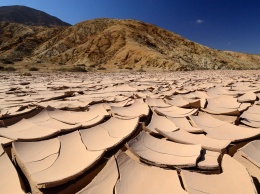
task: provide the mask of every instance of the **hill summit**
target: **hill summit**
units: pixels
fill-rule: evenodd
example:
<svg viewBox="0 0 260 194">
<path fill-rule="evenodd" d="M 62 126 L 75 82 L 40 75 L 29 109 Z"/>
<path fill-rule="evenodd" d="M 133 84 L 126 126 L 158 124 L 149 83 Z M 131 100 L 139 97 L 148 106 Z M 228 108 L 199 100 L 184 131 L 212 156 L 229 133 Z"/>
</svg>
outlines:
<svg viewBox="0 0 260 194">
<path fill-rule="evenodd" d="M 46 13 L 29 7 L 16 5 L 14 6 L 4 6 L 0 7 L 0 21 L 10 22 L 14 23 L 18 23 L 27 25 L 46 26 L 50 27 L 53 26 L 69 26 L 71 25 L 59 19 Z"/>
<path fill-rule="evenodd" d="M 0 39 L 0 61 L 14 61 L 17 63 L 37 64 L 39 68 L 46 67 L 50 67 L 54 69 L 65 68 L 75 66 L 80 66 L 92 71 L 103 69 L 109 71 L 128 70 L 165 71 L 174 70 L 225 69 L 260 69 L 260 56 L 228 51 L 220 51 L 199 44 L 186 39 L 184 37 L 151 24 L 133 20 L 128 20 L 108 19 L 104 18 L 85 21 L 69 27 L 55 27 L 51 28 L 8 23 L 1 23 L 0 28 L 2 32 Z"/>
</svg>

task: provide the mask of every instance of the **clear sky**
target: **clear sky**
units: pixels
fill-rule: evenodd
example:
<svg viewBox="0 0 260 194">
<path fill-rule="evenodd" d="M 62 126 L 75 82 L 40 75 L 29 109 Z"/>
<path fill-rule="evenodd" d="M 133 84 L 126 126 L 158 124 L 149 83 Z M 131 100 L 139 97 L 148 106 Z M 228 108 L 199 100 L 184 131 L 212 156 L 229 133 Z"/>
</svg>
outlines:
<svg viewBox="0 0 260 194">
<path fill-rule="evenodd" d="M 135 19 L 150 23 L 177 33 L 186 38 L 209 47 L 222 50 L 229 50 L 256 54 L 260 54 L 260 0 L 0 0 L 0 6 L 9 5 L 23 5 L 43 11 L 73 25 L 81 21 L 97 18 Z"/>
</svg>

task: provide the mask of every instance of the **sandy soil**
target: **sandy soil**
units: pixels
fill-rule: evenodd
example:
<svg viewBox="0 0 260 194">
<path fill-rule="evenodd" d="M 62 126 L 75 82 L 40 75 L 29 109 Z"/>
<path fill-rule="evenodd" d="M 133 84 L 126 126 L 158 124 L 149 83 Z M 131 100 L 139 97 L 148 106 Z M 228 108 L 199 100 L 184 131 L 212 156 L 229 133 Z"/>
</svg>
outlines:
<svg viewBox="0 0 260 194">
<path fill-rule="evenodd" d="M 145 193 L 153 191 L 160 191 L 163 183 L 163 192 L 195 193 L 199 190 L 206 193 L 226 193 L 243 192 L 245 188 L 249 193 L 256 193 L 259 188 L 260 158 L 255 156 L 260 155 L 260 71 L 201 71 L 149 73 L 145 72 L 97 73 L 34 73 L 28 76 L 16 73 L 0 73 L 0 142 L 4 148 L 0 150 L 0 173 L 5 175 L 0 177 L 0 193 L 14 192 L 51 193 L 83 193 L 115 191 L 129 193 L 139 191 Z M 172 181 L 162 181 L 159 177 L 167 175 L 172 176 Z M 215 181 L 215 186 L 207 185 L 207 180 Z M 197 177 L 194 182 L 190 182 L 191 177 Z M 1 166 L 10 166 L 8 171 Z M 149 176 L 144 175 L 141 171 L 146 171 Z M 5 179 L 15 180 L 6 183 Z M 137 182 L 131 182 L 134 177 Z M 204 174 L 208 177 L 204 181 Z"/>
</svg>

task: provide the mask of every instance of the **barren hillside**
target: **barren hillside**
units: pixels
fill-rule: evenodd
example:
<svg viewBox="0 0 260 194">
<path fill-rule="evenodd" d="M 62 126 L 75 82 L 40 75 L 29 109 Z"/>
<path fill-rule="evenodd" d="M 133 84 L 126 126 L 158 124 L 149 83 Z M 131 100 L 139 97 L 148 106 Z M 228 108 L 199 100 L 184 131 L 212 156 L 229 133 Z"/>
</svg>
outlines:
<svg viewBox="0 0 260 194">
<path fill-rule="evenodd" d="M 41 64 L 48 64 L 57 69 L 62 67 L 73 66 L 84 66 L 85 69 L 90 70 L 106 69 L 110 71 L 125 70 L 139 70 L 141 69 L 149 71 L 158 70 L 185 70 L 208 69 L 260 69 L 260 56 L 246 54 L 215 50 L 193 42 L 186 39 L 172 32 L 165 30 L 153 25 L 137 21 L 131 20 L 101 19 L 96 19 L 82 22 L 70 27 L 60 27 L 52 28 L 29 26 L 6 23 L 1 23 L 1 34 L 4 34 L 0 38 L 0 60 L 21 61 L 16 63 L 28 62 L 35 64 L 41 68 Z"/>
<path fill-rule="evenodd" d="M 29 7 L 16 5 L 14 6 L 1 6 L 0 9 L 0 21 L 10 22 L 24 24 L 28 25 L 45 26 L 51 27 L 54 26 L 69 26 L 71 25 L 65 22 L 64 22 L 56 17 L 50 15 L 44 12 Z"/>
</svg>

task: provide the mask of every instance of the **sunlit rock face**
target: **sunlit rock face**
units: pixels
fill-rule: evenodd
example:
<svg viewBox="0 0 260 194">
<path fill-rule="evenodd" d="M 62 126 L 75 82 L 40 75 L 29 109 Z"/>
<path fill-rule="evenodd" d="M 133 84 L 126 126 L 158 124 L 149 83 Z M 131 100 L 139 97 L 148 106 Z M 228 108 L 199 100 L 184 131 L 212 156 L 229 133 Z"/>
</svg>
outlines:
<svg viewBox="0 0 260 194">
<path fill-rule="evenodd" d="M 0 62 L 4 64 L 17 64 L 17 69 L 22 69 L 37 66 L 39 70 L 46 71 L 58 70 L 67 71 L 108 71 L 112 72 L 137 70 L 141 72 L 144 71 L 178 71 L 201 70 L 210 69 L 214 70 L 233 69 L 260 69 L 260 59 L 259 55 L 252 55 L 227 51 L 221 51 L 213 49 L 191 41 L 177 34 L 158 27 L 154 25 L 134 20 L 102 19 L 95 19 L 93 20 L 84 21 L 73 26 L 55 25 L 51 27 L 46 27 L 46 25 L 30 25 L 5 22 L 0 22 L 1 33 L 0 42 Z"/>
</svg>

